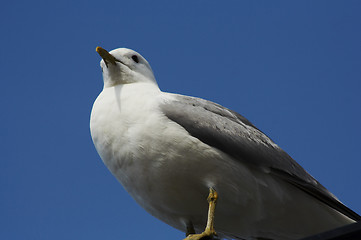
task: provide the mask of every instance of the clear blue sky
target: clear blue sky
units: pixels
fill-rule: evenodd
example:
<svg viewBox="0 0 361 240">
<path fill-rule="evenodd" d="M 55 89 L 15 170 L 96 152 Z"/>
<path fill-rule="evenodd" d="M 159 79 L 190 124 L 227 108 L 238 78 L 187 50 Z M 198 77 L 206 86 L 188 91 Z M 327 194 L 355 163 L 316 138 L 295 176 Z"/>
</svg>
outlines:
<svg viewBox="0 0 361 240">
<path fill-rule="evenodd" d="M 3 2 L 0 10 L 1 42 L 1 85 L 0 106 L 1 110 L 0 213 L 0 239 L 50 239 L 54 240 L 75 239 L 98 240 L 141 239 L 181 239 L 183 234 L 152 217 L 137 205 L 104 166 L 93 146 L 89 131 L 89 117 L 93 102 L 102 89 L 100 58 L 94 49 L 97 45 L 109 50 L 120 47 L 128 47 L 140 52 L 151 64 L 162 90 L 200 97 L 219 103 L 244 115 L 277 143 L 307 170 L 347 205 L 360 214 L 361 208 L 361 1 L 177 1 L 22 1 Z"/>
</svg>

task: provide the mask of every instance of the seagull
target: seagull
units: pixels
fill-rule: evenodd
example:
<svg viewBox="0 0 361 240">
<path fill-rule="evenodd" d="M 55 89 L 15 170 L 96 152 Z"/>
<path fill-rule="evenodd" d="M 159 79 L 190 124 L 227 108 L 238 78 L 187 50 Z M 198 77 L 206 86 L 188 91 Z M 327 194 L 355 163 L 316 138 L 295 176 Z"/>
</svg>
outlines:
<svg viewBox="0 0 361 240">
<path fill-rule="evenodd" d="M 145 58 L 135 51 L 125 48 L 119 48 L 109 52 L 98 46 L 96 50 L 102 59 L 100 63 L 104 84 L 104 88 L 94 103 L 91 114 L 90 127 L 93 142 L 98 153 L 106 166 L 136 202 L 152 215 L 173 227 L 185 232 L 189 239 L 200 239 L 204 237 L 213 237 L 229 239 L 266 239 L 289 240 L 298 239 L 360 221 L 361 217 L 343 204 L 331 193 L 267 136 L 243 116 L 216 103 L 195 97 L 163 92 L 159 88 L 150 65 Z"/>
</svg>

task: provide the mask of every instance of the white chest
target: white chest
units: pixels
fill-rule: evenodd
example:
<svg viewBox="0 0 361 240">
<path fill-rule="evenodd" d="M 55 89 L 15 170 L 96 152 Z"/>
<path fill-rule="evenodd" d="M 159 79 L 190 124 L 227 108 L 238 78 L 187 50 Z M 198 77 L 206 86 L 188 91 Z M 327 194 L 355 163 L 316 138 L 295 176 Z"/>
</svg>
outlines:
<svg viewBox="0 0 361 240">
<path fill-rule="evenodd" d="M 145 137 L 151 134 L 150 128 L 157 115 L 155 106 L 157 98 L 156 97 L 159 92 L 153 89 L 148 89 L 142 84 L 132 84 L 112 87 L 104 89 L 95 102 L 92 111 L 90 124 L 91 132 L 94 144 L 103 161 L 112 172 L 114 174 L 133 161 L 136 153 L 140 153 L 134 148 L 139 148 Z"/>
<path fill-rule="evenodd" d="M 105 89 L 98 97 L 93 107 L 90 124 L 93 141 L 98 152 L 105 164 L 131 195 L 136 199 L 140 192 L 143 194 L 149 194 L 157 188 L 166 188 L 167 183 L 166 179 L 170 179 L 180 164 L 179 159 L 187 154 L 190 148 L 196 149 L 198 140 L 194 139 L 190 141 L 186 136 L 185 130 L 173 123 L 161 113 L 157 107 L 157 101 L 159 101 L 161 93 L 159 90 L 144 88 L 139 84 L 134 86 L 127 85 Z"/>
</svg>

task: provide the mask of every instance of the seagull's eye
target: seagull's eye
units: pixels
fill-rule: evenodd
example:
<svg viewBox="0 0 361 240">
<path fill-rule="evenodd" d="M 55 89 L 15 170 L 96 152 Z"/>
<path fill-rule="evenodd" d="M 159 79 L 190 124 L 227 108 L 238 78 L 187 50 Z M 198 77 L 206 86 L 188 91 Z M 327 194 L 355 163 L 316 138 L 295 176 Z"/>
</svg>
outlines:
<svg viewBox="0 0 361 240">
<path fill-rule="evenodd" d="M 132 58 L 134 62 L 139 63 L 139 60 L 137 56 L 135 55 L 134 55 L 130 58 Z"/>
</svg>

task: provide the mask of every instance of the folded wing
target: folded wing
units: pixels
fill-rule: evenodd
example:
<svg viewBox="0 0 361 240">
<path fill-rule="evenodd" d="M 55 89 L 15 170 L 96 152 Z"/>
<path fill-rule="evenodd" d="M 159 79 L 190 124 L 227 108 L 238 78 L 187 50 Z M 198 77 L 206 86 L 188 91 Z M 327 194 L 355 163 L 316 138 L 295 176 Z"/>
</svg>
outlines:
<svg viewBox="0 0 361 240">
<path fill-rule="evenodd" d="M 174 94 L 169 94 L 167 100 L 161 103 L 160 107 L 164 114 L 171 120 L 179 124 L 194 137 L 207 144 L 222 151 L 243 164 L 251 165 L 259 169 L 282 179 L 295 186 L 350 218 L 356 221 L 361 220 L 360 216 L 344 205 L 331 193 L 307 172 L 285 152 L 280 148 L 269 138 L 244 117 L 237 113 L 213 102 L 193 97 Z"/>
</svg>

